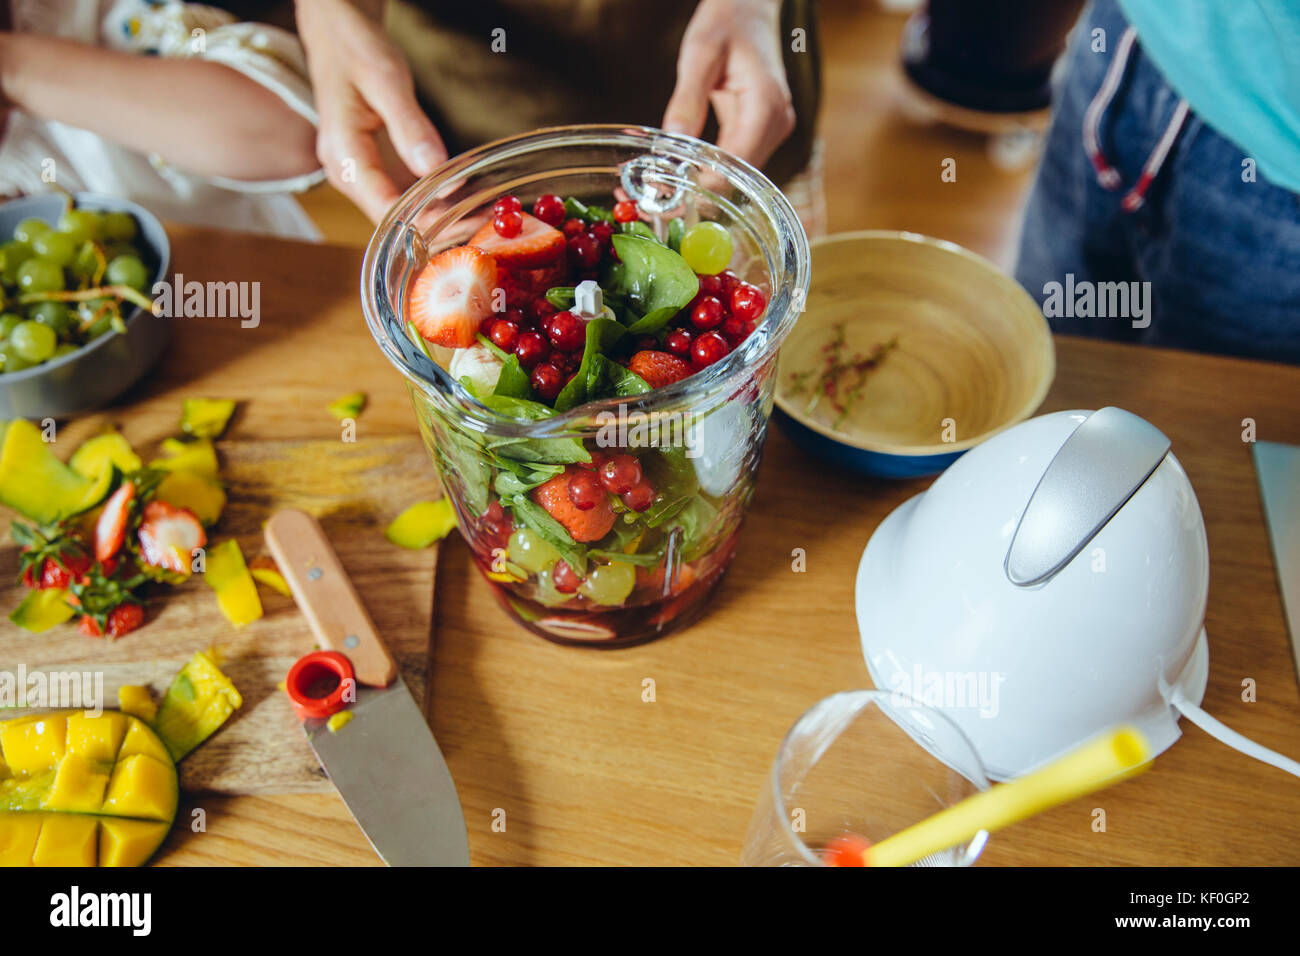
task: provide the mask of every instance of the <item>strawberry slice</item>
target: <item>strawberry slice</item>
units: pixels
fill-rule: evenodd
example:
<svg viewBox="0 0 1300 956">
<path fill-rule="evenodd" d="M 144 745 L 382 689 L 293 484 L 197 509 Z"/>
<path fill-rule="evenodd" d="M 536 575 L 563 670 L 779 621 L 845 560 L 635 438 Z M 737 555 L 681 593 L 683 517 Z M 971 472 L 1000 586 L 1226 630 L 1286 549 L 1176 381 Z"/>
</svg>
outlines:
<svg viewBox="0 0 1300 956">
<path fill-rule="evenodd" d="M 149 565 L 188 575 L 191 571 L 191 555 L 194 550 L 205 545 L 207 540 L 202 525 L 189 509 L 178 508 L 161 501 L 152 501 L 145 507 L 138 533 L 138 538 L 144 562 Z"/>
<path fill-rule="evenodd" d="M 480 325 L 492 315 L 493 294 L 497 281 L 497 267 L 492 256 L 471 246 L 462 246 L 446 250 L 429 262 L 416 279 L 411 292 L 408 317 L 422 337 L 431 343 L 453 348 L 465 348 L 474 344 Z"/>
<path fill-rule="evenodd" d="M 693 373 L 693 367 L 684 360 L 668 352 L 653 350 L 644 350 L 634 354 L 628 363 L 628 369 L 643 379 L 654 389 L 659 389 L 685 378 Z"/>
<path fill-rule="evenodd" d="M 130 481 L 125 481 L 109 499 L 102 510 L 95 529 L 95 559 L 102 563 L 116 555 L 124 543 L 126 529 L 135 492 L 134 484 Z"/>
<path fill-rule="evenodd" d="M 593 542 L 605 536 L 613 526 L 616 516 L 608 502 L 608 496 L 602 495 L 596 506 L 588 510 L 580 510 L 570 498 L 568 493 L 570 477 L 582 469 L 569 465 L 565 473 L 549 480 L 533 490 L 532 495 L 533 501 L 545 509 L 552 517 L 563 525 L 576 542 Z"/>
<path fill-rule="evenodd" d="M 564 257 L 567 242 L 562 232 L 527 213 L 521 213 L 523 222 L 519 235 L 509 238 L 501 236 L 490 221 L 471 237 L 469 244 L 491 255 L 503 270 L 533 269 L 549 265 Z"/>
</svg>

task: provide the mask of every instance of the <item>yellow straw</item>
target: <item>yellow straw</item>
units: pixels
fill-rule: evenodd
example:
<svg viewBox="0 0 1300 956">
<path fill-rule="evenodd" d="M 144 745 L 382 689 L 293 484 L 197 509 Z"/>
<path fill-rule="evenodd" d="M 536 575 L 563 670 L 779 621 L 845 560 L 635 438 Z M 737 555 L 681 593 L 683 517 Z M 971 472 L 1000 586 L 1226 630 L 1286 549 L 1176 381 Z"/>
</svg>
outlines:
<svg viewBox="0 0 1300 956">
<path fill-rule="evenodd" d="M 1145 770 L 1152 758 L 1147 740 L 1135 727 L 1123 726 L 1097 736 L 1070 753 L 1028 775 L 975 794 L 879 842 L 862 854 L 867 866 L 905 866 L 934 853 L 969 841 L 982 830 L 992 832 L 1055 806 L 1109 786 Z"/>
</svg>

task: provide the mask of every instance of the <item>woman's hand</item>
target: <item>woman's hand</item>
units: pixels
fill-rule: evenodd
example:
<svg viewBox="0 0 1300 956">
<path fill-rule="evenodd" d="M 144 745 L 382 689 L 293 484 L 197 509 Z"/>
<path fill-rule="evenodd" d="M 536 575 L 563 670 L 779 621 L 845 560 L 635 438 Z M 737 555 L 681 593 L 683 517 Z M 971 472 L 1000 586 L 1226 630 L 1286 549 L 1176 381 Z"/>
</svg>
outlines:
<svg viewBox="0 0 1300 956">
<path fill-rule="evenodd" d="M 702 0 L 687 26 L 679 52 L 676 87 L 664 115 L 663 128 L 699 137 L 706 123 L 710 102 L 719 121 L 718 145 L 760 167 L 795 127 L 795 114 L 785 72 L 781 46 L 779 0 Z"/>
<path fill-rule="evenodd" d="M 424 176 L 448 157 L 440 136 L 416 101 L 411 71 L 397 48 L 385 34 L 379 17 L 383 2 L 352 3 L 345 0 L 298 0 L 296 11 L 299 36 L 305 48 L 319 116 L 317 155 L 331 183 L 358 206 L 372 221 L 378 222 L 401 193 L 382 156 L 380 134 L 385 131 L 400 161 L 413 176 Z"/>
</svg>

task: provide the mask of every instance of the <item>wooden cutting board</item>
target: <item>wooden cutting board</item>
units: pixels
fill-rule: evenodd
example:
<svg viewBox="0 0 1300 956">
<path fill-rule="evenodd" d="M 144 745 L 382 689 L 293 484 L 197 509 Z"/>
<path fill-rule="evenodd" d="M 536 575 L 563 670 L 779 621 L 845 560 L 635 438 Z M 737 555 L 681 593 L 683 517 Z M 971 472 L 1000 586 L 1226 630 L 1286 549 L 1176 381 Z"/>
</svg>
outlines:
<svg viewBox="0 0 1300 956">
<path fill-rule="evenodd" d="M 72 622 L 41 634 L 30 634 L 6 620 L 27 589 L 15 582 L 19 550 L 6 533 L 12 513 L 0 508 L 0 526 L 6 540 L 0 548 L 0 670 L 85 671 L 102 675 L 104 706 L 117 706 L 117 688 L 123 684 L 148 684 L 159 696 L 190 655 L 213 644 L 222 654 L 222 667 L 242 694 L 244 705 L 217 734 L 184 759 L 180 767 L 184 790 L 244 794 L 326 790 L 331 786 L 310 750 L 285 695 L 276 688 L 296 658 L 316 647 L 308 627 L 292 599 L 258 585 L 265 617 L 237 631 L 220 615 L 214 593 L 198 576 L 175 588 L 158 587 L 144 627 L 114 642 L 84 637 Z M 396 437 L 335 441 L 224 441 L 216 443 L 229 502 L 218 524 L 209 531 L 209 545 L 235 536 L 247 560 L 266 553 L 261 524 L 278 508 L 301 508 L 318 517 L 417 700 L 422 702 L 427 683 L 437 547 L 415 552 L 392 545 L 382 534 L 388 522 L 408 504 L 440 494 L 434 467 L 418 437 Z M 147 460 L 153 448 L 139 443 L 138 449 Z"/>
</svg>

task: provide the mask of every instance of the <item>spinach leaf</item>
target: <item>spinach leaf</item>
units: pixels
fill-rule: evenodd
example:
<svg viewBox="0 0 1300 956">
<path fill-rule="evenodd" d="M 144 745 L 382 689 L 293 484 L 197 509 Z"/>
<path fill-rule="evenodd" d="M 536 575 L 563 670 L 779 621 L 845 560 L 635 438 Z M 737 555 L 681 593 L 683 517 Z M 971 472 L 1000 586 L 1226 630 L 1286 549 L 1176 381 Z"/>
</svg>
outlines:
<svg viewBox="0 0 1300 956">
<path fill-rule="evenodd" d="M 592 372 L 592 367 L 597 358 L 613 347 L 626 332 L 626 328 L 617 321 L 601 316 L 588 322 L 586 329 L 586 339 L 582 361 L 576 374 L 564 387 L 555 400 L 554 407 L 556 412 L 565 412 L 590 400 L 588 385 Z"/>
<path fill-rule="evenodd" d="M 608 269 L 602 286 L 609 288 L 612 293 L 626 298 L 628 306 L 641 314 L 642 318 L 632 324 L 642 334 L 660 328 L 695 297 L 699 286 L 698 277 L 679 254 L 657 241 L 634 234 L 615 234 L 612 241 L 621 261 Z"/>
<path fill-rule="evenodd" d="M 519 522 L 540 536 L 555 548 L 566 562 L 580 575 L 585 574 L 587 559 L 587 551 L 584 546 L 573 540 L 566 529 L 544 509 L 522 494 L 518 494 L 509 499 L 509 504 Z"/>
<path fill-rule="evenodd" d="M 572 196 L 564 200 L 566 218 L 578 218 L 590 223 L 601 221 L 613 223 L 615 221 L 611 211 L 603 207 L 595 205 L 587 205 Z"/>
<path fill-rule="evenodd" d="M 683 529 L 682 554 L 684 560 L 691 561 L 708 552 L 713 545 L 712 539 L 718 530 L 713 526 L 719 514 L 718 509 L 703 496 L 698 495 L 691 498 L 673 519 L 673 523 Z"/>
<path fill-rule="evenodd" d="M 567 310 L 572 309 L 575 303 L 575 287 L 552 287 L 545 293 L 545 297 L 550 304 L 560 310 Z"/>
<path fill-rule="evenodd" d="M 652 528 L 664 526 L 680 513 L 698 494 L 699 486 L 694 465 L 690 459 L 686 457 L 684 448 L 675 446 L 657 448 L 657 453 L 642 456 L 641 461 L 651 481 L 659 492 L 655 502 L 646 513 L 646 524 Z"/>
<path fill-rule="evenodd" d="M 530 470 L 526 469 L 512 470 L 503 467 L 497 474 L 493 482 L 493 488 L 499 497 L 507 500 L 516 495 L 524 494 L 563 472 L 563 465 L 541 465 L 538 470 Z M 554 472 L 542 470 L 554 468 Z"/>
<path fill-rule="evenodd" d="M 685 222 L 683 218 L 679 217 L 670 221 L 667 234 L 667 245 L 672 251 L 680 253 L 680 246 L 685 233 Z"/>
<path fill-rule="evenodd" d="M 638 235 L 660 243 L 659 239 L 651 228 L 643 221 L 638 220 L 631 222 L 619 223 L 619 233 Z"/>
<path fill-rule="evenodd" d="M 635 373 L 603 355 L 598 355 L 593 360 L 587 384 L 589 399 L 611 396 L 630 397 L 652 391 L 651 386 Z"/>
<path fill-rule="evenodd" d="M 495 437 L 487 439 L 486 446 L 502 456 L 525 462 L 538 462 L 546 464 L 585 463 L 591 460 L 590 455 L 577 438 L 560 437 L 539 439 L 525 438 Z M 480 401 L 488 408 L 510 418 L 527 421 L 538 421 L 555 415 L 553 410 L 542 404 L 531 400 L 498 394 L 478 397 Z"/>
<path fill-rule="evenodd" d="M 529 373 L 522 368 L 517 355 L 511 354 L 505 361 L 494 390 L 494 396 L 531 400 L 533 395 Z"/>
<path fill-rule="evenodd" d="M 478 333 L 476 337 L 477 341 L 488 349 L 498 358 L 504 362 L 509 358 L 510 354 L 498 347 L 489 337 L 482 333 Z"/>
</svg>

